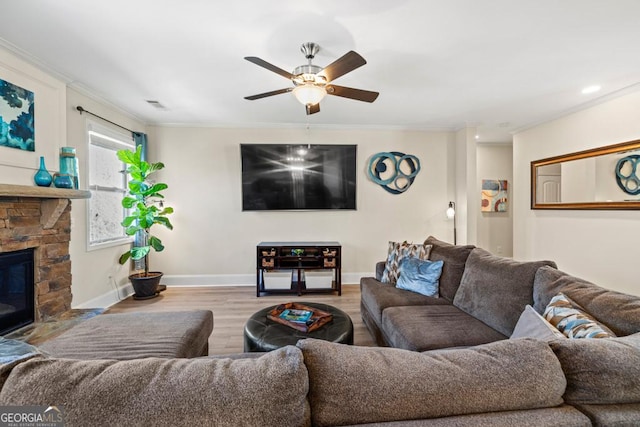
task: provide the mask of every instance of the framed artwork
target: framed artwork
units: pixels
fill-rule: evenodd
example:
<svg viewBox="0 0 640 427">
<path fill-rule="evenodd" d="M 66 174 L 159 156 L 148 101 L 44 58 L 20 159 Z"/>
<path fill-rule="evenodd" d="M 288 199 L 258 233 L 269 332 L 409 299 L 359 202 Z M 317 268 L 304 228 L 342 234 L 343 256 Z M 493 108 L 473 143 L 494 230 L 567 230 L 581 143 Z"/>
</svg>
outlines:
<svg viewBox="0 0 640 427">
<path fill-rule="evenodd" d="M 35 151 L 34 112 L 35 114 L 34 96 L 33 92 L 0 78 L 0 146 L 33 152 Z"/>
<path fill-rule="evenodd" d="M 506 212 L 508 204 L 508 180 L 488 180 L 482 179 L 481 202 L 481 212 Z"/>
<path fill-rule="evenodd" d="M 0 177 L 3 183 L 26 185 L 33 185 L 33 173 L 39 168 L 39 158 L 44 156 L 47 168 L 51 171 L 57 170 L 59 155 L 59 147 L 66 145 L 67 140 L 66 136 L 67 86 L 64 82 L 22 60 L 10 52 L 0 49 Z"/>
</svg>

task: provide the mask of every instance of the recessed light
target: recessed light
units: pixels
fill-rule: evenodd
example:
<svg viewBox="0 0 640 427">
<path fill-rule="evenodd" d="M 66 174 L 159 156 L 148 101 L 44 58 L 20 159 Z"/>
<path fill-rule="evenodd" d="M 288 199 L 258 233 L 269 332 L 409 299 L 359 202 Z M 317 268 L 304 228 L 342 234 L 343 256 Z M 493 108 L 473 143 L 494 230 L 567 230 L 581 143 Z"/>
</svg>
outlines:
<svg viewBox="0 0 640 427">
<path fill-rule="evenodd" d="M 476 141 L 477 140 L 479 139 L 479 135 L 477 133 L 475 136 Z"/>
<path fill-rule="evenodd" d="M 589 94 L 597 92 L 601 89 L 601 86 L 597 85 L 591 85 L 593 86 L 584 87 L 586 88 L 582 89 L 582 94 Z"/>
</svg>

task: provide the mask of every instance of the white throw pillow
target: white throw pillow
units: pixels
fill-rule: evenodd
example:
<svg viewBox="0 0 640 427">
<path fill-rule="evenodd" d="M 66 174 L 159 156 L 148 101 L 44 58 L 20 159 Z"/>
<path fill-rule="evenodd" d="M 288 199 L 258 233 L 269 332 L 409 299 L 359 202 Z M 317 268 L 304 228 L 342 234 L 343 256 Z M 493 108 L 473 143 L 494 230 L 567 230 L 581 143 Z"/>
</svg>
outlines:
<svg viewBox="0 0 640 427">
<path fill-rule="evenodd" d="M 527 305 L 521 315 L 515 327 L 510 339 L 521 338 L 534 338 L 546 341 L 562 338 L 566 338 L 566 336 L 540 315 L 531 305 Z"/>
</svg>

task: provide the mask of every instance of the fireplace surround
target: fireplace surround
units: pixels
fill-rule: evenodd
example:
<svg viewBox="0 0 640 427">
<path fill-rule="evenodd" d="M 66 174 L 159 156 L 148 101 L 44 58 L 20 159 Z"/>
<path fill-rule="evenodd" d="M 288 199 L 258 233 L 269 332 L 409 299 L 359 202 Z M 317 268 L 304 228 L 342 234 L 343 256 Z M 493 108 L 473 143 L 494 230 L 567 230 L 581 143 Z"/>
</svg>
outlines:
<svg viewBox="0 0 640 427">
<path fill-rule="evenodd" d="M 70 199 L 90 198 L 90 191 L 0 184 L 0 253 L 21 251 L 29 249 L 33 250 L 34 318 L 36 322 L 58 316 L 71 308 L 71 261 L 69 251 L 69 243 L 71 234 Z M 4 302 L 0 294 L 0 303 Z"/>
</svg>

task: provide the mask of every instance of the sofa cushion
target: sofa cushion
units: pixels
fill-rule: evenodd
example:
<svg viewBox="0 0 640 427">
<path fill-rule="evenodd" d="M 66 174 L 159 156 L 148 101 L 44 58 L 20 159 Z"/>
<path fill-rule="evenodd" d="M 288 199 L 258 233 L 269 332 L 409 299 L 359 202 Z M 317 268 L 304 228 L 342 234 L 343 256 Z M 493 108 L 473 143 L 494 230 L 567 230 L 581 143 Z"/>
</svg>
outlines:
<svg viewBox="0 0 640 427">
<path fill-rule="evenodd" d="M 589 417 L 593 424 L 591 425 L 598 427 L 631 427 L 640 425 L 640 403 L 631 403 L 629 404 L 595 405 L 574 405 L 581 411 Z"/>
<path fill-rule="evenodd" d="M 416 258 L 405 258 L 399 263 L 400 271 L 400 276 L 396 285 L 397 288 L 411 291 L 427 296 L 438 297 L 439 280 L 442 270 L 443 261 L 433 261 L 423 260 Z"/>
<path fill-rule="evenodd" d="M 0 393 L 0 405 L 12 406 L 55 403 L 64 406 L 67 425 L 202 425 L 205 419 L 207 425 L 226 426 L 300 426 L 309 424 L 310 410 L 306 397 L 308 390 L 308 375 L 300 349 L 290 346 L 272 352 L 256 359 L 233 360 L 229 359 L 171 359 L 151 358 L 123 361 L 55 359 L 32 359 L 15 366 Z"/>
<path fill-rule="evenodd" d="M 384 273 L 385 263 L 386 262 L 382 261 L 376 263 L 375 276 L 376 280 L 381 281 L 383 273 Z"/>
<path fill-rule="evenodd" d="M 542 313 L 553 297 L 561 291 L 578 304 L 589 314 L 612 330 L 618 336 L 628 335 L 640 332 L 640 297 L 605 289 L 585 280 L 571 276 L 561 271 L 547 267 L 541 267 L 536 274 L 534 282 L 534 308 L 538 313 Z"/>
<path fill-rule="evenodd" d="M 396 288 L 394 285 L 382 283 L 372 278 L 361 278 L 360 282 L 361 296 L 361 301 L 366 307 L 377 324 L 380 325 L 382 321 L 382 313 L 387 307 L 421 305 L 430 305 L 434 304 L 443 305 L 451 303 L 441 298 L 429 297 L 413 292 Z"/>
<path fill-rule="evenodd" d="M 504 341 L 456 351 L 418 353 L 397 349 L 347 346 L 318 340 L 306 339 L 298 342 L 297 346 L 302 349 L 309 374 L 309 398 L 312 408 L 312 424 L 319 426 L 356 424 L 433 418 L 475 413 L 542 408 L 560 405 L 566 383 L 559 363 L 545 342 L 531 340 Z"/>
<path fill-rule="evenodd" d="M 624 337 L 613 338 L 602 340 L 587 339 L 579 340 L 557 340 L 549 343 L 559 360 L 567 380 L 567 387 L 564 397 L 568 403 L 591 404 L 608 404 L 640 402 L 640 333 Z"/>
<path fill-rule="evenodd" d="M 570 405 L 562 405 L 558 407 L 515 411 L 489 412 L 480 414 L 458 415 L 426 420 L 417 420 L 395 421 L 383 423 L 376 423 L 358 424 L 357 427 L 462 427 L 466 426 L 481 427 L 512 426 L 577 427 L 591 427 L 592 425 L 588 417 Z"/>
<path fill-rule="evenodd" d="M 534 338 L 546 341 L 565 338 L 567 337 L 533 309 L 532 305 L 527 305 L 520 317 L 515 327 L 510 339 L 523 338 Z"/>
<path fill-rule="evenodd" d="M 439 284 L 439 289 L 440 297 L 444 298 L 450 302 L 452 302 L 458 289 L 464 270 L 466 261 L 469 255 L 476 246 L 470 245 L 453 245 L 439 240 L 433 236 L 429 236 L 424 243 L 432 246 L 429 259 L 433 261 L 443 261 L 443 268 Z"/>
<path fill-rule="evenodd" d="M 431 245 L 421 244 L 413 244 L 405 241 L 401 243 L 395 242 L 389 242 L 388 249 L 388 253 L 381 281 L 384 283 L 396 284 L 399 276 L 399 267 L 400 263 L 403 259 L 411 257 L 421 259 L 428 259 L 431 249 Z"/>
<path fill-rule="evenodd" d="M 208 348 L 208 338 L 213 328 L 213 313 L 208 310 L 193 310 L 191 311 L 161 312 L 138 312 L 118 314 L 105 314 L 97 316 L 83 322 L 61 335 L 40 345 L 41 349 L 55 357 L 77 359 L 110 359 L 125 360 L 149 357 L 179 357 L 188 358 L 206 355 Z"/>
<path fill-rule="evenodd" d="M 475 248 L 468 257 L 460 286 L 453 301 L 454 305 L 505 335 L 510 336 L 525 306 L 533 303 L 533 282 L 537 269 L 544 265 L 555 266 L 555 262 L 549 261 L 520 262 L 508 258 L 496 256 L 480 248 Z"/>
<path fill-rule="evenodd" d="M 445 348 L 477 345 L 505 339 L 506 337 L 478 320 L 450 304 L 446 305 L 415 306 L 407 307 L 390 307 L 383 311 L 381 328 L 386 341 L 393 347 L 416 351 L 422 351 Z"/>
<path fill-rule="evenodd" d="M 594 319 L 577 304 L 560 292 L 550 302 L 544 312 L 544 318 L 569 338 L 608 338 L 615 337 L 615 334 L 605 326 Z"/>
</svg>

